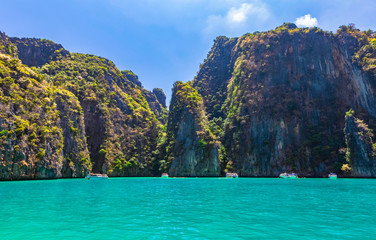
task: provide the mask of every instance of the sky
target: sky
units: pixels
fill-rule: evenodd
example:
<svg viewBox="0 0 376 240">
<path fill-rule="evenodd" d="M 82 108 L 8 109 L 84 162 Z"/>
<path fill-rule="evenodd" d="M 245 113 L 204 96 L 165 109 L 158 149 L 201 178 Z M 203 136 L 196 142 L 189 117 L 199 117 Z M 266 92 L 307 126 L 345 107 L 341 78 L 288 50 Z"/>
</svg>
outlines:
<svg viewBox="0 0 376 240">
<path fill-rule="evenodd" d="M 214 40 L 217 36 L 238 37 L 246 33 L 269 30 L 281 25 L 285 22 L 294 22 L 300 27 L 311 27 L 316 26 L 328 31 L 336 31 L 339 26 L 354 23 L 356 27 L 365 30 L 369 29 L 376 30 L 376 1 L 372 0 L 188 0 L 49 0 L 0 0 L 0 31 L 5 32 L 10 37 L 32 37 L 48 39 L 61 44 L 71 52 L 87 53 L 97 55 L 113 61 L 120 70 L 130 70 L 137 74 L 144 87 L 149 90 L 158 87 L 163 89 L 167 96 L 168 104 L 171 94 L 171 87 L 176 80 L 186 82 L 193 79 L 199 70 L 199 65 L 203 62 L 211 48 Z"/>
</svg>

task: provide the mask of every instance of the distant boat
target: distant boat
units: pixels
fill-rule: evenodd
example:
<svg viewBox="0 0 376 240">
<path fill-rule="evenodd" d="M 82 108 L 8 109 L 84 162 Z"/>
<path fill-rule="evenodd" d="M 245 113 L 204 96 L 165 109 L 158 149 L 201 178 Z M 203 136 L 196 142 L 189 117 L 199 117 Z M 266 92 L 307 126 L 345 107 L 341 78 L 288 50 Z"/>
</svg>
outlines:
<svg viewBox="0 0 376 240">
<path fill-rule="evenodd" d="M 162 173 L 161 178 L 169 178 L 169 175 L 166 173 Z"/>
<path fill-rule="evenodd" d="M 298 177 L 299 176 L 295 173 L 292 173 L 288 175 L 290 179 L 297 179 Z"/>
<path fill-rule="evenodd" d="M 286 179 L 297 179 L 298 177 L 299 176 L 295 173 L 288 173 L 284 172 L 286 173 L 282 173 L 278 176 L 281 178 Z"/>
<path fill-rule="evenodd" d="M 289 173 L 288 175 L 285 171 L 285 173 L 282 173 L 278 176 L 281 178 L 285 178 L 283 179 L 288 178 L 289 178 Z"/>
<path fill-rule="evenodd" d="M 331 173 L 327 176 L 331 179 L 337 179 L 337 174 L 335 173 Z"/>
<path fill-rule="evenodd" d="M 226 178 L 238 178 L 239 177 L 237 173 L 226 173 Z"/>
<path fill-rule="evenodd" d="M 88 180 L 93 179 L 93 180 L 98 179 L 108 179 L 108 178 L 107 174 L 101 174 L 91 173 L 89 174 L 84 178 Z"/>
</svg>

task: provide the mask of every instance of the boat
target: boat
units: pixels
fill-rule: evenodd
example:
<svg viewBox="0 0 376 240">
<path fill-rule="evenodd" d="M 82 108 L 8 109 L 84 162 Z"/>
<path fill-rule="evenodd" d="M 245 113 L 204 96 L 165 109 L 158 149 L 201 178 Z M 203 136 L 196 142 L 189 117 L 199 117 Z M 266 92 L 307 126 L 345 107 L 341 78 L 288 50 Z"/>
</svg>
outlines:
<svg viewBox="0 0 376 240">
<path fill-rule="evenodd" d="M 288 173 L 284 172 L 286 173 L 282 173 L 278 176 L 281 178 L 286 179 L 297 179 L 298 177 L 299 176 L 295 173 Z"/>
<path fill-rule="evenodd" d="M 162 173 L 161 178 L 169 178 L 169 175 L 166 173 Z"/>
<path fill-rule="evenodd" d="M 90 173 L 84 178 L 88 180 L 93 179 L 93 180 L 96 179 L 108 179 L 108 178 L 107 174 L 100 174 L 94 173 Z"/>
<path fill-rule="evenodd" d="M 288 178 L 289 177 L 287 173 L 285 172 L 286 173 L 282 173 L 278 176 L 281 178 Z"/>
<path fill-rule="evenodd" d="M 335 173 L 331 173 L 328 175 L 329 179 L 337 179 L 337 174 Z"/>
<path fill-rule="evenodd" d="M 239 177 L 237 173 L 226 173 L 226 178 L 238 178 Z"/>
<path fill-rule="evenodd" d="M 295 173 L 290 173 L 292 174 L 288 174 L 290 180 L 291 179 L 297 179 L 298 177 L 299 176 Z"/>
</svg>

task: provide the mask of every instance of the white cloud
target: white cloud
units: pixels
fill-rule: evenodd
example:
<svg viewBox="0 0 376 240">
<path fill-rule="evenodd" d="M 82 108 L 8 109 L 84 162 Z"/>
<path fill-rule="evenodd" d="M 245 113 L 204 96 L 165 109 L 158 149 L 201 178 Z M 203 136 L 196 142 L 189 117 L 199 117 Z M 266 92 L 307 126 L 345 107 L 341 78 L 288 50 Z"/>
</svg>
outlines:
<svg viewBox="0 0 376 240">
<path fill-rule="evenodd" d="M 254 0 L 256 1 L 241 4 L 236 7 L 232 6 L 224 15 L 210 15 L 207 19 L 207 25 L 203 32 L 207 35 L 229 35 L 237 35 L 246 33 L 249 29 L 250 26 L 254 26 L 267 21 L 271 15 L 266 5 L 262 2 L 258 0 Z"/>
<path fill-rule="evenodd" d="M 313 27 L 318 25 L 318 22 L 316 18 L 312 18 L 310 14 L 306 14 L 308 15 L 305 15 L 296 19 L 295 24 L 299 27 Z"/>
<path fill-rule="evenodd" d="M 242 2 L 249 1 L 263 1 L 261 0 L 162 0 L 139 0 L 135 1 L 123 0 L 107 0 L 110 5 L 122 12 L 126 19 L 138 24 L 153 26 L 172 27 L 183 32 L 186 32 L 190 30 L 194 32 L 199 31 L 206 27 L 208 16 L 225 15 L 230 8 L 236 6 L 240 6 Z M 245 9 L 240 9 L 240 13 L 235 7 L 231 17 L 240 21 L 246 17 L 246 12 L 243 11 L 250 11 L 245 6 Z"/>
<path fill-rule="evenodd" d="M 242 23 L 246 21 L 248 17 L 248 16 L 252 9 L 252 5 L 251 4 L 243 3 L 240 8 L 236 9 L 238 8 L 232 7 L 228 12 L 226 18 L 229 23 Z"/>
</svg>

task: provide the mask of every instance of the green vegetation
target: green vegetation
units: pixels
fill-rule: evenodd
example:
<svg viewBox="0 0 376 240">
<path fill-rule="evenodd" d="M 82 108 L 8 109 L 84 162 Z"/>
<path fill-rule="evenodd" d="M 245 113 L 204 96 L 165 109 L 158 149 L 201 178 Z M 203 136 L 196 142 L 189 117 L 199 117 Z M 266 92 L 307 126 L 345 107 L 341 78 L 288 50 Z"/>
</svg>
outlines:
<svg viewBox="0 0 376 240">
<path fill-rule="evenodd" d="M 115 66 L 111 61 L 96 56 L 85 54 L 71 54 L 70 56 L 57 61 L 53 61 L 40 68 L 40 73 L 46 75 L 53 86 L 67 90 L 77 96 L 82 107 L 87 131 L 90 156 L 93 162 L 93 172 L 108 172 L 113 175 L 125 175 L 150 174 L 153 156 L 160 129 L 160 124 L 144 96 L 145 90 L 131 83 Z M 129 167 L 130 159 L 134 168 Z M 101 149 L 96 151 L 93 149 Z M 75 128 L 72 128 L 73 133 Z"/>
<path fill-rule="evenodd" d="M 354 114 L 354 110 L 350 109 L 347 113 L 346 111 L 346 116 L 353 116 Z"/>
<path fill-rule="evenodd" d="M 24 161 L 27 168 L 28 167 L 43 165 L 43 161 L 39 161 L 47 154 L 45 149 L 50 148 L 53 152 L 48 154 L 49 160 L 58 162 L 62 161 L 62 157 L 61 153 L 63 148 L 62 131 L 57 125 L 59 118 L 59 113 L 56 108 L 56 104 L 50 101 L 54 98 L 54 93 L 52 89 L 46 87 L 46 83 L 40 74 L 21 64 L 19 60 L 15 59 L 8 55 L 0 54 L 0 124 L 0 160 L 4 169 L 0 178 L 4 178 L 8 171 L 13 171 L 10 167 L 17 162 Z M 22 154 L 14 155 L 9 152 L 12 148 L 12 144 L 17 152 L 21 150 Z"/>
<path fill-rule="evenodd" d="M 45 155 L 45 150 L 41 148 L 40 148 L 37 154 L 36 153 L 36 158 L 40 159 L 44 157 Z"/>
<path fill-rule="evenodd" d="M 0 159 L 5 167 L 0 178 L 9 178 L 11 172 L 17 170 L 12 168 L 15 155 L 9 152 L 14 147 L 15 151 L 20 152 L 17 157 L 27 162 L 27 168 L 32 169 L 39 166 L 51 168 L 56 176 L 84 176 L 88 171 L 103 172 L 119 176 L 132 175 L 150 175 L 155 159 L 154 153 L 160 140 L 162 128 L 161 122 L 166 121 L 167 109 L 159 102 L 154 94 L 133 83 L 109 60 L 88 54 L 71 54 L 59 45 L 47 40 L 39 39 L 11 39 L 1 32 L 0 41 L 0 63 L 0 131 Z M 35 52 L 41 55 L 33 56 L 25 54 L 28 49 L 42 49 Z M 62 173 L 56 172 L 55 164 L 63 163 Z M 127 76 L 138 78 L 133 72 L 126 71 Z M 17 57 L 30 66 L 37 66 L 31 68 L 21 64 Z M 33 178 L 30 174 L 25 178 Z"/>
<path fill-rule="evenodd" d="M 346 51 L 353 56 L 352 61 L 360 66 L 366 74 L 373 74 L 373 55 L 376 45 L 375 32 L 357 30 L 354 25 L 342 26 L 335 34 L 316 28 L 297 28 L 293 23 L 286 23 L 276 29 L 265 32 L 248 33 L 239 38 L 218 37 L 196 77 L 191 84 L 203 97 L 205 110 L 209 120 L 209 127 L 211 131 L 223 145 L 220 155 L 222 171 L 244 171 L 245 175 L 262 174 L 269 175 L 272 168 L 278 168 L 282 165 L 287 168 L 312 173 L 320 164 L 339 170 L 346 163 L 345 154 L 337 151 L 345 145 L 343 131 L 344 125 L 343 114 L 352 115 L 354 111 L 347 111 L 354 103 L 333 97 L 335 91 L 348 91 L 340 84 L 332 84 L 331 81 L 338 82 L 335 77 L 323 74 L 321 59 L 330 62 L 332 58 L 344 53 L 339 51 Z M 337 64 L 340 60 L 335 60 L 335 68 L 344 76 L 347 70 Z M 369 122 L 373 121 L 367 111 L 363 112 Z M 371 83 L 375 85 L 375 74 L 370 77 Z M 315 80 L 319 74 L 323 76 L 319 83 Z M 315 88 L 319 89 L 320 84 L 327 84 L 324 88 L 316 91 Z M 353 81 L 347 77 L 342 77 L 341 81 Z M 330 96 L 326 96 L 323 92 L 330 92 Z M 314 116 L 316 110 L 320 117 Z M 328 83 L 323 82 L 326 78 Z"/>
<path fill-rule="evenodd" d="M 189 83 L 175 82 L 174 84 L 170 108 L 167 127 L 167 132 L 160 146 L 159 154 L 160 158 L 159 164 L 157 166 L 158 170 L 164 172 L 168 172 L 172 163 L 175 159 L 180 158 L 189 150 L 193 149 L 197 162 L 209 160 L 207 158 L 210 154 L 210 152 L 217 143 L 216 139 L 209 127 L 208 121 L 205 114 L 203 106 L 203 100 L 197 91 Z M 197 171 L 201 171 L 201 169 L 197 169 Z"/>
<path fill-rule="evenodd" d="M 351 166 L 350 168 L 349 164 L 343 164 L 341 168 L 342 171 L 345 172 L 349 172 L 351 170 Z"/>
<path fill-rule="evenodd" d="M 70 53 L 54 42 L 42 39 L 25 39 L 9 38 L 4 34 L 0 33 L 0 178 L 5 180 L 13 172 L 21 172 L 26 178 L 83 176 L 90 171 L 107 173 L 113 176 L 150 176 L 169 171 L 173 162 L 187 156 L 197 159 L 219 159 L 222 172 L 236 171 L 245 175 L 268 175 L 282 168 L 317 174 L 325 168 L 351 170 L 351 151 L 338 151 L 345 146 L 343 131 L 344 126 L 343 115 L 354 117 L 352 106 L 364 121 L 356 120 L 359 136 L 371 143 L 376 122 L 366 108 L 360 107 L 354 94 L 349 94 L 347 85 L 352 86 L 351 64 L 355 64 L 369 80 L 372 88 L 376 87 L 376 34 L 370 30 L 362 32 L 353 25 L 343 26 L 334 34 L 317 28 L 297 28 L 293 23 L 286 23 L 272 31 L 248 33 L 238 38 L 218 37 L 194 80 L 187 83 L 178 82 L 174 84 L 169 113 L 166 107 L 166 96 L 158 87 L 151 92 L 144 89 L 136 74 L 129 70 L 121 71 L 110 60 L 89 54 Z M 47 176 L 32 175 L 38 169 Z M 373 151 L 376 156 L 376 144 L 371 144 Z M 37 53 L 32 56 L 26 53 L 32 50 Z M 339 96 L 338 92 L 344 93 L 348 98 Z M 202 170 L 208 166 L 197 164 Z"/>
</svg>

